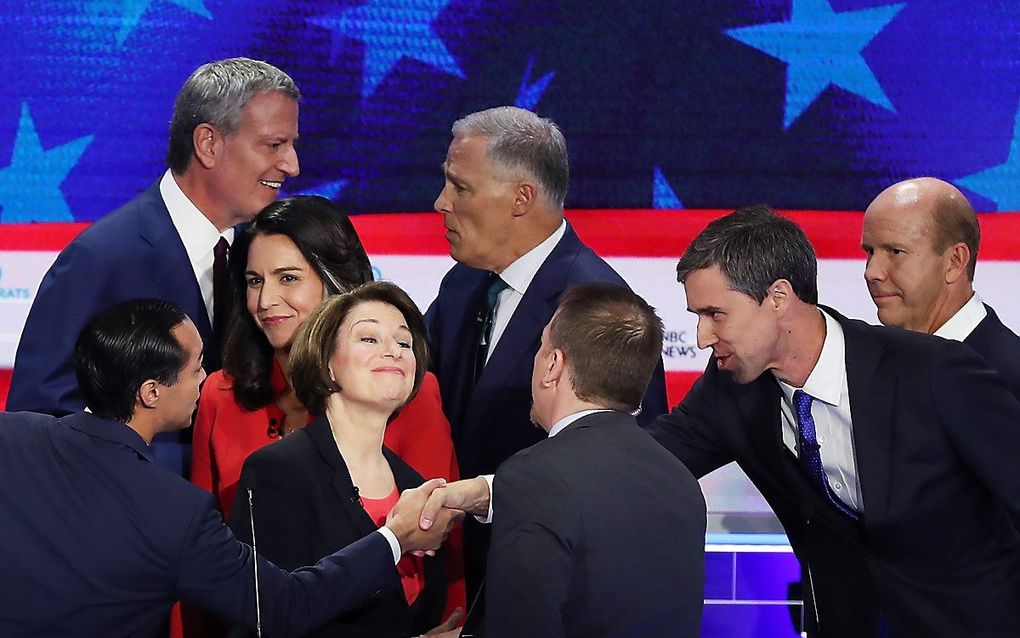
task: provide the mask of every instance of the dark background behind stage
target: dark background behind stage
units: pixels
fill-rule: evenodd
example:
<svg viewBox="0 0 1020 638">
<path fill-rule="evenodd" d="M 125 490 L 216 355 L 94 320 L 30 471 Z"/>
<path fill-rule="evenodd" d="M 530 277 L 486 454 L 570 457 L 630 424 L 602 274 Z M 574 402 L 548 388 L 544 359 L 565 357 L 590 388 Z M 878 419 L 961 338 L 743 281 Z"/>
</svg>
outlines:
<svg viewBox="0 0 1020 638">
<path fill-rule="evenodd" d="M 925 173 L 956 182 L 983 211 L 1020 209 L 1015 127 L 1020 87 L 1020 4 L 1014 1 L 744 0 L 550 2 L 497 0 L 331 0 L 322 2 L 249 0 L 6 0 L 0 22 L 0 222 L 95 220 L 151 184 L 161 174 L 172 99 L 192 68 L 208 60 L 238 55 L 267 59 L 293 75 L 304 93 L 301 118 L 301 176 L 286 185 L 290 192 L 317 192 L 336 197 L 351 212 L 428 211 L 441 184 L 440 169 L 452 121 L 468 112 L 504 103 L 526 106 L 561 123 L 570 145 L 573 178 L 567 203 L 569 208 L 729 208 L 762 200 L 787 209 L 860 210 L 885 184 Z"/>
</svg>

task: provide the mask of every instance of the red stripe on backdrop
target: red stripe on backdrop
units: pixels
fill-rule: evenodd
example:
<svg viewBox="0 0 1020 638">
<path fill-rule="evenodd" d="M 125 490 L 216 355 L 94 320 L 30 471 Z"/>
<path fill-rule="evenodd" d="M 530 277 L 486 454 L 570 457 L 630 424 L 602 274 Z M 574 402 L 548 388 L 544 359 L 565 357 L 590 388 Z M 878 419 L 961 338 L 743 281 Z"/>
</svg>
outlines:
<svg viewBox="0 0 1020 638">
<path fill-rule="evenodd" d="M 571 210 L 566 214 L 581 237 L 598 253 L 605 256 L 664 257 L 677 258 L 692 239 L 711 221 L 728 212 L 720 210 Z M 444 254 L 448 251 L 442 217 L 435 213 L 357 215 L 352 218 L 369 254 L 426 255 Z M 820 258 L 839 259 L 864 257 L 859 246 L 862 213 L 831 211 L 784 211 L 783 213 L 799 223 L 809 235 Z M 87 224 L 48 224 L 0 224 L 0 250 L 58 251 L 85 228 Z M 995 213 L 979 215 L 982 231 L 981 260 L 1009 261 L 1020 259 L 1020 213 Z"/>
<path fill-rule="evenodd" d="M 60 251 L 88 226 L 88 223 L 30 223 L 28 224 L 0 224 L 0 250 L 11 251 Z"/>
<path fill-rule="evenodd" d="M 11 369 L 0 369 L 0 410 L 6 409 L 6 403 L 11 377 Z"/>
<path fill-rule="evenodd" d="M 667 372 L 666 376 L 668 401 L 670 406 L 672 406 L 679 402 L 685 395 L 701 373 L 699 372 Z M 0 369 L 0 411 L 5 409 L 11 377 L 11 369 Z"/>
</svg>

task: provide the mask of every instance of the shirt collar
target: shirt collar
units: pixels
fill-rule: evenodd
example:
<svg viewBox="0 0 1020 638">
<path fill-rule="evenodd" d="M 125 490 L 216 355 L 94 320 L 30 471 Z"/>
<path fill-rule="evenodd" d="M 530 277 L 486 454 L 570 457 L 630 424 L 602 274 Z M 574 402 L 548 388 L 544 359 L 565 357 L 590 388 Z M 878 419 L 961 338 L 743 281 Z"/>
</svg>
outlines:
<svg viewBox="0 0 1020 638">
<path fill-rule="evenodd" d="M 833 406 L 839 406 L 846 376 L 845 355 L 845 338 L 842 328 L 833 317 L 819 309 L 825 320 L 826 332 L 819 358 L 804 384 L 803 391 L 812 397 Z M 783 381 L 778 381 L 788 402 L 792 402 L 793 393 L 797 388 Z"/>
<path fill-rule="evenodd" d="M 565 428 L 574 422 L 586 416 L 599 412 L 607 412 L 612 411 L 607 409 L 588 409 L 568 415 L 557 421 L 548 433 L 548 438 L 551 438 L 560 432 Z"/>
<path fill-rule="evenodd" d="M 215 226 L 195 205 L 184 193 L 168 168 L 160 180 L 159 189 L 172 221 L 184 245 L 191 263 L 195 264 L 215 246 L 221 236 L 227 239 L 228 243 L 232 243 L 234 236 L 233 226 L 221 234 Z"/>
<path fill-rule="evenodd" d="M 967 303 L 962 307 L 933 334 L 936 336 L 961 342 L 966 339 L 988 313 L 980 296 L 975 292 Z"/>
<path fill-rule="evenodd" d="M 148 461 L 153 462 L 151 446 L 145 443 L 141 436 L 127 424 L 102 418 L 88 412 L 78 412 L 60 418 L 61 423 L 89 436 L 125 446 L 129 448 Z"/>
<path fill-rule="evenodd" d="M 567 221 L 563 220 L 557 229 L 551 235 L 529 251 L 517 259 L 499 274 L 500 278 L 517 293 L 523 295 L 541 267 L 565 233 Z"/>
</svg>

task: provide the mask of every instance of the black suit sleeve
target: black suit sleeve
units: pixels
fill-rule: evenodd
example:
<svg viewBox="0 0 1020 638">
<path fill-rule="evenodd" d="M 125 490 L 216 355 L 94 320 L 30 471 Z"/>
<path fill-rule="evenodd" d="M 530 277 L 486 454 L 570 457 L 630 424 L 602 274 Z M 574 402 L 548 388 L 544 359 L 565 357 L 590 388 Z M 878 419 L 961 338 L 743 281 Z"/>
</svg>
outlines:
<svg viewBox="0 0 1020 638">
<path fill-rule="evenodd" d="M 1005 385 L 999 375 L 991 369 L 983 359 L 969 348 L 955 342 L 948 342 L 940 350 L 932 368 L 931 379 L 931 393 L 936 403 L 936 411 L 949 438 L 965 465 L 1010 511 L 1015 522 L 1020 520 L 1020 474 L 1017 470 L 1017 464 L 1020 459 L 1020 404 Z"/>
<path fill-rule="evenodd" d="M 544 463 L 525 454 L 516 456 L 505 462 L 495 477 L 493 510 L 494 518 L 492 541 L 488 562 L 485 629 L 486 638 L 517 638 L 524 636 L 560 637 L 565 635 L 563 611 L 572 577 L 576 544 L 581 538 L 581 514 L 577 500 L 563 481 Z"/>
<path fill-rule="evenodd" d="M 699 478 L 735 459 L 724 437 L 724 424 L 720 423 L 720 411 L 722 407 L 719 403 L 718 373 L 715 369 L 715 357 L 710 360 L 705 373 L 701 376 L 681 403 L 670 412 L 658 418 L 646 429 L 656 440 L 687 466 L 694 476 Z"/>
<path fill-rule="evenodd" d="M 370 597 L 382 590 L 398 584 L 389 543 L 379 534 L 372 534 L 323 559 L 313 566 L 287 572 L 260 556 L 256 557 L 249 546 L 239 542 L 223 523 L 210 495 L 206 506 L 197 510 L 184 543 L 178 568 L 177 591 L 182 601 L 211 611 L 226 620 L 254 627 L 256 620 L 254 576 L 255 561 L 258 561 L 261 620 L 264 634 L 274 636 L 293 636 L 303 634 L 333 617 L 364 604 Z"/>
</svg>

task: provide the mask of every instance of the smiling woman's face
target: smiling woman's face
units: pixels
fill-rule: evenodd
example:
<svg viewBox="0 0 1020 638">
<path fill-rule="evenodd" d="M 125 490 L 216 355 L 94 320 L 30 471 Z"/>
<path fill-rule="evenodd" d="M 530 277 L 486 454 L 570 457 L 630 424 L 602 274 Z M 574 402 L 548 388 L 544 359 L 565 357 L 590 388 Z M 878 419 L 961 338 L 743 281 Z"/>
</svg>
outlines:
<svg viewBox="0 0 1020 638">
<path fill-rule="evenodd" d="M 247 309 L 274 349 L 278 351 L 288 351 L 298 329 L 323 299 L 323 282 L 291 239 L 286 235 L 257 235 L 250 244 L 246 271 Z"/>
<path fill-rule="evenodd" d="M 404 404 L 412 390 L 417 365 L 412 350 L 412 335 L 401 312 L 391 304 L 375 301 L 367 301 L 358 304 L 350 310 L 339 328 L 333 353 L 329 362 L 331 372 L 341 390 L 340 395 L 343 400 L 368 405 L 386 407 L 392 411 Z"/>
</svg>

